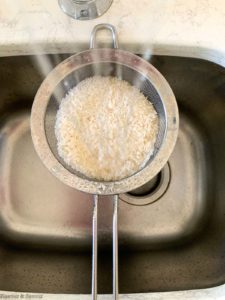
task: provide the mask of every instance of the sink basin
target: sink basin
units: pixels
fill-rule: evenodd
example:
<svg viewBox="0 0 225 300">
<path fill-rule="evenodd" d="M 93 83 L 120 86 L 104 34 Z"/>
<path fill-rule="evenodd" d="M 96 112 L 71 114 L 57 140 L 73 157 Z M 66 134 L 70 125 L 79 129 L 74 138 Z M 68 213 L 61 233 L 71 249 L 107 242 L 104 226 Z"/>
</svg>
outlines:
<svg viewBox="0 0 225 300">
<path fill-rule="evenodd" d="M 168 80 L 176 96 L 180 113 L 180 128 L 176 147 L 167 164 L 153 182 L 143 188 L 120 196 L 119 213 L 119 284 L 121 293 L 140 293 L 205 288 L 219 285 L 225 282 L 225 184 L 225 72 L 222 67 L 213 63 L 198 59 L 161 56 L 152 56 L 151 61 Z M 72 189 L 66 186 L 53 177 L 42 164 L 33 147 L 30 133 L 29 120 L 33 98 L 44 77 L 44 73 L 69 55 L 49 55 L 47 56 L 0 57 L 0 290 L 31 292 L 64 293 L 84 294 L 91 292 L 91 222 L 93 203 L 91 196 Z M 101 197 L 99 208 L 99 256 L 98 285 L 99 293 L 112 293 L 112 272 L 111 229 L 112 204 L 109 197 Z"/>
</svg>

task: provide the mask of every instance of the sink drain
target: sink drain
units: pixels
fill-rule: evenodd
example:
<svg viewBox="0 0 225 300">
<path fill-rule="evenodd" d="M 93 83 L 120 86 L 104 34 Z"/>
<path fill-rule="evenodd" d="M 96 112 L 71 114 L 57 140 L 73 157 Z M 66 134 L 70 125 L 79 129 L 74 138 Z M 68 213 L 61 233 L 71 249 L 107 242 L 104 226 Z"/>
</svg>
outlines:
<svg viewBox="0 0 225 300">
<path fill-rule="evenodd" d="M 155 202 L 158 200 L 164 195 L 168 188 L 170 183 L 171 176 L 171 172 L 169 163 L 168 162 L 165 166 L 153 179 L 142 186 L 128 193 L 124 194 L 122 194 L 119 196 L 121 200 L 129 204 L 139 206 L 147 205 Z"/>
</svg>

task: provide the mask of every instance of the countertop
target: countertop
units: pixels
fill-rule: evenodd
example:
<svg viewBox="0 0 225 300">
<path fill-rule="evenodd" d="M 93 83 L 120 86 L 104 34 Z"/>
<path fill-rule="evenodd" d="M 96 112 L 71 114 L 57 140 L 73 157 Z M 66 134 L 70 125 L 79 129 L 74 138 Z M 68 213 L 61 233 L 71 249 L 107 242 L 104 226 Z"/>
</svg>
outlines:
<svg viewBox="0 0 225 300">
<path fill-rule="evenodd" d="M 183 291 L 177 292 L 154 293 L 144 294 L 119 295 L 119 300 L 224 300 L 225 290 L 225 286 L 220 286 L 220 287 L 202 290 Z M 6 292 L 0 291 L 0 299 L 30 299 L 53 300 L 91 300 L 91 295 L 74 295 L 64 294 L 60 295 L 54 294 L 42 294 L 20 293 Z M 99 295 L 97 300 L 113 300 L 113 295 Z"/>
<path fill-rule="evenodd" d="M 120 47 L 127 50 L 146 55 L 148 57 L 152 54 L 160 54 L 199 57 L 207 59 L 225 66 L 225 9 L 224 0 L 114 0 L 112 5 L 108 11 L 101 17 L 97 19 L 89 21 L 78 21 L 69 17 L 61 11 L 57 0 L 0 0 L 0 26 L 1 30 L 0 39 L 0 56 L 23 54 L 50 53 L 71 53 L 87 49 L 89 46 L 89 39 L 92 28 L 99 23 L 110 23 L 114 25 L 118 32 Z"/>
<path fill-rule="evenodd" d="M 109 10 L 100 18 L 89 21 L 76 21 L 64 14 L 59 7 L 57 0 L 0 0 L 0 56 L 35 54 L 46 53 L 71 53 L 87 49 L 89 45 L 90 32 L 97 23 L 111 23 L 117 28 L 120 48 L 141 54 L 148 59 L 152 54 L 175 55 L 182 56 L 197 57 L 210 60 L 225 67 L 225 0 L 219 0 L 114 0 Z M 167 299 L 196 299 L 200 300 L 215 299 L 225 299 L 225 285 L 215 288 L 202 290 L 166 293 L 123 295 L 119 299 L 138 299 L 143 300 L 152 299 L 156 300 Z M 49 295 L 45 294 L 40 297 L 33 295 L 32 299 L 55 299 L 82 300 L 91 299 L 90 296 L 72 295 Z M 12 297 L 21 294 L 0 291 L 0 299 Z M 99 299 L 110 300 L 113 296 L 100 296 Z M 106 36 L 102 34 L 101 40 L 106 40 Z"/>
</svg>

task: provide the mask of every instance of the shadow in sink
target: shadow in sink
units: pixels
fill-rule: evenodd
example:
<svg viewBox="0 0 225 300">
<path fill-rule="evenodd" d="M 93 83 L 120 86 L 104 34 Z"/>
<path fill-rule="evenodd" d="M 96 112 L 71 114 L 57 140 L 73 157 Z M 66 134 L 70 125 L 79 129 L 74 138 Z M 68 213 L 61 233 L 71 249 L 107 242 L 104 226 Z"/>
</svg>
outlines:
<svg viewBox="0 0 225 300">
<path fill-rule="evenodd" d="M 159 69 L 169 82 L 176 96 L 180 111 L 180 127 L 178 140 L 174 151 L 169 161 L 168 182 L 158 201 L 148 205 L 157 189 L 144 199 L 146 205 L 141 205 L 143 197 L 137 198 L 129 205 L 129 194 L 121 195 L 119 218 L 119 236 L 120 254 L 119 259 L 120 293 L 129 293 L 204 288 L 225 282 L 225 260 L 224 256 L 225 224 L 225 171 L 225 92 L 225 72 L 223 68 L 212 63 L 195 59 L 157 56 L 152 58 L 152 63 Z M 69 188 L 54 178 L 42 164 L 35 152 L 31 140 L 29 124 L 30 110 L 35 93 L 43 79 L 32 57 L 0 58 L 0 224 L 1 241 L 0 246 L 0 289 L 17 291 L 63 293 L 90 293 L 91 285 L 91 219 L 93 202 L 91 196 Z M 108 197 L 101 197 L 99 218 L 99 293 L 111 293 L 111 221 L 112 207 Z M 54 62 L 54 54 L 48 58 Z"/>
</svg>

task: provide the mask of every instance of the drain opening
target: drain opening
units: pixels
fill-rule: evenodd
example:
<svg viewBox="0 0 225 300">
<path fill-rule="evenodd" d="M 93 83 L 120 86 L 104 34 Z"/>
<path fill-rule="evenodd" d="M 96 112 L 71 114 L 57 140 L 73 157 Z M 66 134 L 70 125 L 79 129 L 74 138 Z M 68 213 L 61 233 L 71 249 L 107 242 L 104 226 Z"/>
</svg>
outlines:
<svg viewBox="0 0 225 300">
<path fill-rule="evenodd" d="M 169 163 L 167 163 L 163 169 L 152 179 L 148 182 L 142 186 L 125 194 L 122 194 L 119 196 L 121 200 L 129 204 L 139 206 L 147 205 L 155 202 L 161 198 L 166 192 L 169 186 L 171 179 L 171 171 Z"/>
<path fill-rule="evenodd" d="M 137 197 L 141 197 L 146 196 L 152 194 L 156 190 L 160 183 L 162 178 L 162 173 L 161 170 L 159 174 L 158 174 L 151 180 L 142 186 L 127 193 L 129 195 Z"/>
</svg>

